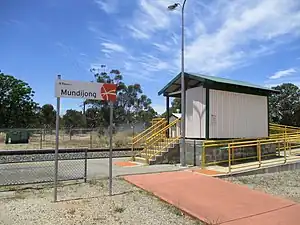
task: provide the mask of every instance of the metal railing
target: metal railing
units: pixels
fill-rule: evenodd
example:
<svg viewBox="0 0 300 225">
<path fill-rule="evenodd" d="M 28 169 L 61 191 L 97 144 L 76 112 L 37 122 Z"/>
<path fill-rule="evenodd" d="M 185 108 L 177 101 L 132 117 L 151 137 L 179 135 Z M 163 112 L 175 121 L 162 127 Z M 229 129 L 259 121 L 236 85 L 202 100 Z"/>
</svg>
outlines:
<svg viewBox="0 0 300 225">
<path fill-rule="evenodd" d="M 300 132 L 294 132 L 292 133 L 281 133 L 277 135 L 253 140 L 237 140 L 215 141 L 204 141 L 202 147 L 202 159 L 201 163 L 202 167 L 205 167 L 214 165 L 221 166 L 228 169 L 227 173 L 231 173 L 234 170 L 255 168 L 270 164 L 281 163 L 286 163 L 291 160 L 300 159 L 300 157 L 296 157 L 300 154 Z"/>
<path fill-rule="evenodd" d="M 152 125 L 148 128 L 142 132 L 133 137 L 131 145 L 133 161 L 136 155 L 135 153 L 137 149 L 145 147 L 147 138 L 150 137 L 158 131 L 162 129 L 162 128 L 166 126 L 167 122 L 165 118 L 156 118 L 152 121 Z"/>
<path fill-rule="evenodd" d="M 146 139 L 146 143 L 145 148 L 141 151 L 140 155 L 144 158 L 146 158 L 146 160 L 149 164 L 149 160 L 153 159 L 155 156 L 159 155 L 164 151 L 165 151 L 171 146 L 177 143 L 180 138 L 180 136 L 176 131 L 174 136 L 170 137 L 167 134 L 172 133 L 172 129 L 173 129 L 177 130 L 180 124 L 180 119 L 176 119 L 158 131 L 154 133 L 149 137 Z"/>
<path fill-rule="evenodd" d="M 278 124 L 271 123 L 269 124 L 270 132 L 270 136 L 279 135 L 277 134 L 291 133 L 300 132 L 300 128 L 298 127 L 282 125 Z"/>
</svg>

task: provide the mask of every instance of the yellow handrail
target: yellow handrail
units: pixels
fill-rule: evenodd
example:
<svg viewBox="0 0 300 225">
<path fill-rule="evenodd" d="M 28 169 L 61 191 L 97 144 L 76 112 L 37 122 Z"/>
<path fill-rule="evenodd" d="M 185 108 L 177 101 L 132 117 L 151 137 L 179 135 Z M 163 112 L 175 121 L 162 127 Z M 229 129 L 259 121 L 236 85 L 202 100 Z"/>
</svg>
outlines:
<svg viewBox="0 0 300 225">
<path fill-rule="evenodd" d="M 255 166 L 256 164 L 241 164 L 233 166 L 231 162 L 236 162 L 244 160 L 257 160 L 257 165 L 259 167 L 262 165 L 266 165 L 274 161 L 266 161 L 261 158 L 263 157 L 276 156 L 280 156 L 280 152 L 285 154 L 283 158 L 274 159 L 276 162 L 282 160 L 285 164 L 289 159 L 294 160 L 296 155 L 300 152 L 300 132 L 299 132 L 287 133 L 283 133 L 273 136 L 258 139 L 250 140 L 235 140 L 230 142 L 230 140 L 225 140 L 222 144 L 222 141 L 218 141 L 214 142 L 213 140 L 209 141 L 204 141 L 202 151 L 202 167 L 210 165 L 214 165 L 220 163 L 228 163 L 228 172 L 230 173 L 233 167 L 236 168 L 249 168 Z M 206 162 L 206 156 L 207 152 L 206 148 L 223 147 L 228 151 L 228 159 L 221 159 L 217 161 Z M 235 158 L 234 150 L 241 149 L 248 147 L 253 147 L 256 146 L 257 150 L 256 156 L 251 156 Z M 266 154 L 262 152 L 262 145 L 275 144 L 276 152 L 269 153 L 267 151 Z"/>
<path fill-rule="evenodd" d="M 276 124 L 274 123 L 270 123 L 270 126 L 282 127 L 286 128 L 295 129 L 300 129 L 300 127 L 291 126 L 287 125 Z"/>
<path fill-rule="evenodd" d="M 148 138 L 147 137 L 146 142 L 150 142 L 152 139 L 156 137 L 163 132 L 167 130 L 172 126 L 176 124 L 180 121 L 180 118 L 177 119 L 173 121 L 163 128 L 152 135 Z"/>
<path fill-rule="evenodd" d="M 159 119 L 159 121 L 148 128 L 134 137 L 132 139 L 132 144 L 136 144 L 138 142 L 142 139 L 143 139 L 145 135 L 146 135 L 150 132 L 154 130 L 156 130 L 157 127 L 161 125 L 162 125 L 163 122 L 165 122 L 167 121 L 163 118 L 162 117 L 160 121 Z"/>
<path fill-rule="evenodd" d="M 146 141 L 146 145 L 144 149 L 143 149 L 141 153 L 143 153 L 146 157 L 147 162 L 158 154 L 159 154 L 163 151 L 169 146 L 174 143 L 177 142 L 180 137 L 180 135 L 173 137 L 170 138 L 165 135 L 165 132 L 169 129 L 177 124 L 180 120 L 181 119 L 176 119 L 169 124 L 158 131 L 149 137 Z"/>
<path fill-rule="evenodd" d="M 158 122 L 152 125 L 145 130 L 140 133 L 133 138 L 139 138 L 137 137 L 141 136 L 149 131 L 159 123 L 160 123 L 165 120 L 163 119 L 165 118 L 160 118 L 160 120 L 158 120 Z"/>
<path fill-rule="evenodd" d="M 160 123 L 159 125 L 153 126 L 153 130 L 150 130 L 150 131 L 146 133 L 134 142 L 132 144 L 134 145 L 144 140 L 145 143 L 147 138 L 150 134 L 151 135 L 152 132 L 156 132 L 158 130 L 162 128 L 160 127 L 166 126 L 164 125 L 168 122 L 163 122 L 165 123 Z"/>
<path fill-rule="evenodd" d="M 158 154 L 159 154 L 167 147 L 171 144 L 177 142 L 180 138 L 180 136 L 179 136 L 175 138 L 170 141 L 168 141 L 165 145 L 161 146 L 160 150 L 156 151 L 154 154 L 150 155 L 149 159 L 150 158 L 151 158 Z"/>
</svg>

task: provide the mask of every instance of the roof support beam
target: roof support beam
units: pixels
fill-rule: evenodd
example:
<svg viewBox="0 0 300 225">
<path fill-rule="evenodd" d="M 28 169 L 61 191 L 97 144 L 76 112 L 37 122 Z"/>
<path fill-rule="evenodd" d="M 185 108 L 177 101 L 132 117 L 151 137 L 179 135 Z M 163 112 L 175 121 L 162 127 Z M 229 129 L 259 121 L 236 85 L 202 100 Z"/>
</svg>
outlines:
<svg viewBox="0 0 300 225">
<path fill-rule="evenodd" d="M 179 89 L 178 91 L 172 92 L 167 94 L 167 96 L 172 97 L 176 95 L 181 94 L 181 92 Z"/>
</svg>

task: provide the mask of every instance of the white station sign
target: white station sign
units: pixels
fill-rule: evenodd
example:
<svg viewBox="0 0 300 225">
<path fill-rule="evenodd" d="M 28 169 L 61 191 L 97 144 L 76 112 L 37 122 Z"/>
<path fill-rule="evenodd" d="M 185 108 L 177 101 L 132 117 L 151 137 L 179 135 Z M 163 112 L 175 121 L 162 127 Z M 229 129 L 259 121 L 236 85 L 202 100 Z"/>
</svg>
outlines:
<svg viewBox="0 0 300 225">
<path fill-rule="evenodd" d="M 95 100 L 115 100 L 116 96 L 116 85 L 112 84 L 87 82 L 76 81 L 66 80 L 57 79 L 55 83 L 55 97 L 68 98 L 94 99 Z"/>
</svg>

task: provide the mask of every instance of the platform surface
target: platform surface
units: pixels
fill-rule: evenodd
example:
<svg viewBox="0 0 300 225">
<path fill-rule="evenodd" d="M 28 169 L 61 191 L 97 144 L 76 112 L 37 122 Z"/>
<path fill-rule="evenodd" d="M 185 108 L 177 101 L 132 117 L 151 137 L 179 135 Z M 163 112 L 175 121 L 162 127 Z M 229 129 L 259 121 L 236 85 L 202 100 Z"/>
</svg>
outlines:
<svg viewBox="0 0 300 225">
<path fill-rule="evenodd" d="M 203 221 L 213 224 L 240 225 L 300 225 L 300 205 L 292 201 L 274 196 L 261 192 L 249 189 L 248 187 L 235 184 L 216 178 L 202 174 L 189 171 L 178 171 L 176 172 L 170 172 L 151 174 L 125 176 L 124 179 L 133 184 L 151 193 L 165 201 L 176 206 L 186 213 Z"/>
</svg>

